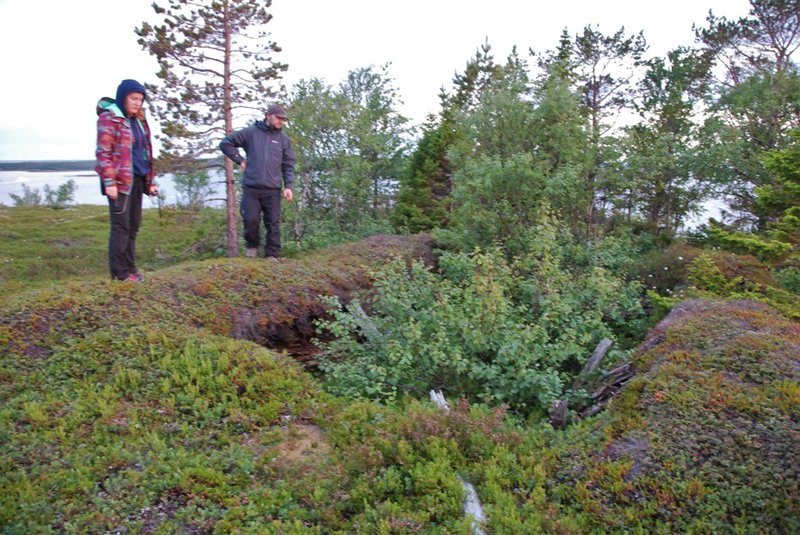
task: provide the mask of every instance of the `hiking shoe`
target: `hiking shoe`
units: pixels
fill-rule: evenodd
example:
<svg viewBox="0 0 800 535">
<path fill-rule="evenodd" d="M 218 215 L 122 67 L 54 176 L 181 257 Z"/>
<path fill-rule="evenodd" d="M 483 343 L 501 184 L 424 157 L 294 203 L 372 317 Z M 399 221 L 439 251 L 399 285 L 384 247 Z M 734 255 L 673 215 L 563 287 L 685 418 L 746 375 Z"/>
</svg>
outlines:
<svg viewBox="0 0 800 535">
<path fill-rule="evenodd" d="M 144 281 L 144 277 L 141 273 L 137 272 L 133 273 L 128 277 L 135 277 L 138 282 L 142 282 Z"/>
<path fill-rule="evenodd" d="M 250 258 L 256 258 L 258 254 L 258 249 L 256 248 L 247 248 L 245 253 L 245 257 Z"/>
<path fill-rule="evenodd" d="M 277 257 L 273 256 L 269 255 L 271 256 L 266 256 L 266 259 L 270 261 L 277 261 Z"/>
<path fill-rule="evenodd" d="M 125 282 L 141 282 L 143 281 L 143 277 L 141 278 L 137 277 L 137 274 L 129 274 L 125 279 L 121 279 Z"/>
</svg>

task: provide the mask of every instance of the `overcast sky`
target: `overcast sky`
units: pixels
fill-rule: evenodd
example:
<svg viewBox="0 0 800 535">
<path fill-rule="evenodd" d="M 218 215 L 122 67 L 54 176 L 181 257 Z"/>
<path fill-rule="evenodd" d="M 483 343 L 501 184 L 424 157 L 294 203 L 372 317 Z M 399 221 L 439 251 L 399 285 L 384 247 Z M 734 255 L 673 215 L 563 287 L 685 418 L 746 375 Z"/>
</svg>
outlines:
<svg viewBox="0 0 800 535">
<path fill-rule="evenodd" d="M 663 54 L 676 46 L 693 44 L 692 24 L 704 25 L 708 11 L 734 19 L 747 14 L 750 4 L 745 0 L 677 0 L 667 1 L 627 0 L 565 0 L 544 2 L 536 0 L 406 0 L 402 2 L 377 0 L 272 0 L 271 38 L 284 50 L 275 58 L 290 65 L 283 81 L 289 86 L 301 79 L 320 77 L 335 87 L 353 69 L 391 62 L 389 73 L 405 104 L 400 111 L 418 125 L 428 113 L 438 112 L 438 92 L 442 86 L 450 89 L 453 76 L 461 71 L 485 39 L 491 44 L 496 61 L 503 62 L 515 44 L 523 56 L 530 48 L 538 52 L 554 49 L 564 28 L 573 36 L 588 25 L 597 25 L 603 34 L 611 34 L 624 26 L 629 35 L 643 30 L 652 54 Z M 63 159 L 94 159 L 96 103 L 101 96 L 113 96 L 121 79 L 155 82 L 156 61 L 138 47 L 133 29 L 144 21 L 157 22 L 149 0 L 0 0 L 0 70 L 3 80 L 0 86 L 0 160 Z"/>
</svg>

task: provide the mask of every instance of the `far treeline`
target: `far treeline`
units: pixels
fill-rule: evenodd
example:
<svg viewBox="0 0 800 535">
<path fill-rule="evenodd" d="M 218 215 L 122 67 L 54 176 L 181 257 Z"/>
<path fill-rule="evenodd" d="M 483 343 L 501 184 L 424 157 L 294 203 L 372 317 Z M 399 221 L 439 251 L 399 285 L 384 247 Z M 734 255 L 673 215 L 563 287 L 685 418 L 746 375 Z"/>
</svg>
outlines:
<svg viewBox="0 0 800 535">
<path fill-rule="evenodd" d="M 95 160 L 34 160 L 32 161 L 0 161 L 0 171 L 17 171 L 40 172 L 88 171 L 94 170 Z"/>
<path fill-rule="evenodd" d="M 281 73 L 289 67 L 276 59 L 281 48 L 268 39 L 269 5 L 254 0 L 228 1 L 229 10 L 208 9 L 179 0 L 167 0 L 168 7 L 154 6 L 159 23 L 144 22 L 136 30 L 140 45 L 159 60 L 158 82 L 147 86 L 162 133 L 161 169 L 188 179 L 188 188 L 204 188 L 202 173 L 219 166 L 218 142 L 235 124 L 259 116 L 266 101 L 283 101 L 292 114 L 288 128 L 298 156 L 295 202 L 284 214 L 294 242 L 333 236 L 357 237 L 380 230 L 416 232 L 445 229 L 467 248 L 499 244 L 519 250 L 522 232 L 546 213 L 565 225 L 582 242 L 630 231 L 669 240 L 708 199 L 725 199 L 730 209 L 713 229 L 762 233 L 779 227 L 797 204 L 797 169 L 787 168 L 786 159 L 796 153 L 800 120 L 800 83 L 796 53 L 800 40 L 800 3 L 796 0 L 752 0 L 749 16 L 734 21 L 709 13 L 704 25 L 694 26 L 695 40 L 659 56 L 649 55 L 644 33 L 629 34 L 623 29 L 608 35 L 591 25 L 573 36 L 565 29 L 554 49 L 543 52 L 513 50 L 503 61 L 495 58 L 489 42 L 482 44 L 449 89 L 441 88 L 441 110 L 416 131 L 399 111 L 401 96 L 386 66 L 357 68 L 335 87 L 316 77 L 276 91 Z M 229 255 L 237 255 L 236 181 L 230 162 L 226 162 Z"/>
</svg>

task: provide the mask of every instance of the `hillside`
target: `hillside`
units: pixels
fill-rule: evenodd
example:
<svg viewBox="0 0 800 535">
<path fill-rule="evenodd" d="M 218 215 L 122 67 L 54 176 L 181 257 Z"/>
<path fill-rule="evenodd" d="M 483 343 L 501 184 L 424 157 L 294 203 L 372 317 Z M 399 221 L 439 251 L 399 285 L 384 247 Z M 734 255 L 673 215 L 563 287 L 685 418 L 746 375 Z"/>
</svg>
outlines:
<svg viewBox="0 0 800 535">
<path fill-rule="evenodd" d="M 596 422 L 587 422 L 584 431 L 576 430 L 558 447 L 556 481 L 548 492 L 564 493 L 570 510 L 589 524 L 623 529 L 645 524 L 647 531 L 717 533 L 730 532 L 791 533 L 800 529 L 800 448 L 800 326 L 758 302 L 693 300 L 680 303 L 649 335 L 639 349 L 635 362 L 640 373 L 613 403 L 610 411 Z"/>
<path fill-rule="evenodd" d="M 311 361 L 304 370 L 292 354 L 308 359 L 314 320 L 324 314 L 318 295 L 337 295 L 346 301 L 371 283 L 371 273 L 394 256 L 432 260 L 430 238 L 420 235 L 411 237 L 381 236 L 275 264 L 235 258 L 182 263 L 153 272 L 144 285 L 79 280 L 11 295 L 0 306 L 0 427 L 1 431 L 0 522 L 5 533 L 64 532 L 215 533 L 469 533 L 471 522 L 463 517 L 461 476 L 474 484 L 485 509 L 489 533 L 692 532 L 795 532 L 799 530 L 800 326 L 764 304 L 747 301 L 692 300 L 679 304 L 650 334 L 632 361 L 638 373 L 604 412 L 559 432 L 540 422 L 520 422 L 503 411 L 451 399 L 452 410 L 446 414 L 425 401 L 407 400 L 395 408 L 334 398 L 320 390 Z"/>
</svg>

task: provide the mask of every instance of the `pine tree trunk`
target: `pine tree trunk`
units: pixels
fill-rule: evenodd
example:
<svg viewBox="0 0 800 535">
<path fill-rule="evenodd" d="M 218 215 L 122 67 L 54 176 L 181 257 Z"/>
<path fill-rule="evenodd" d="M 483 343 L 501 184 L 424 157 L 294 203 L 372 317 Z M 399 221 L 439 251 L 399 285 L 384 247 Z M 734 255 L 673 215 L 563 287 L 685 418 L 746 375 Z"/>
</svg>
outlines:
<svg viewBox="0 0 800 535">
<path fill-rule="evenodd" d="M 236 198 L 236 192 L 234 179 L 233 162 L 229 159 L 225 157 L 226 190 L 227 232 L 228 252 L 228 256 L 233 258 L 238 256 L 238 244 Z"/>
<path fill-rule="evenodd" d="M 229 4 L 226 0 L 222 5 L 224 13 L 224 46 L 223 101 L 225 130 L 227 134 L 233 131 L 232 97 L 231 82 L 232 30 L 229 12 Z M 234 258 L 238 256 L 238 247 L 236 197 L 236 193 L 233 163 L 229 158 L 224 158 L 225 163 L 226 183 L 227 240 L 228 244 L 228 257 Z"/>
</svg>

